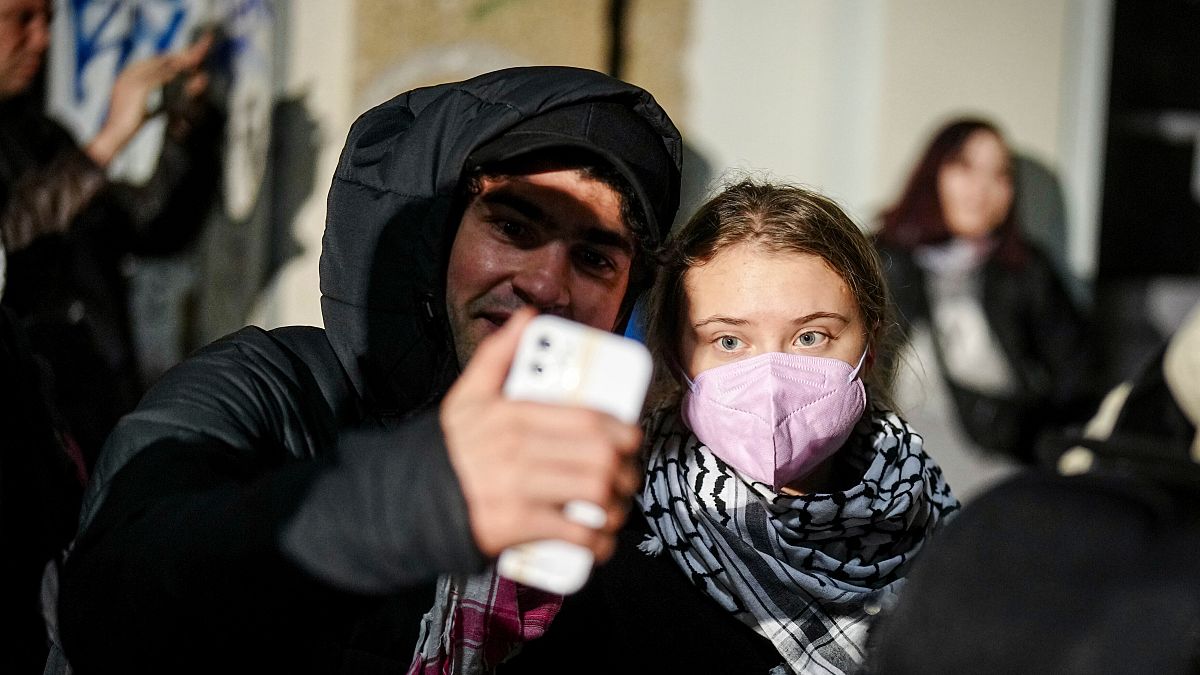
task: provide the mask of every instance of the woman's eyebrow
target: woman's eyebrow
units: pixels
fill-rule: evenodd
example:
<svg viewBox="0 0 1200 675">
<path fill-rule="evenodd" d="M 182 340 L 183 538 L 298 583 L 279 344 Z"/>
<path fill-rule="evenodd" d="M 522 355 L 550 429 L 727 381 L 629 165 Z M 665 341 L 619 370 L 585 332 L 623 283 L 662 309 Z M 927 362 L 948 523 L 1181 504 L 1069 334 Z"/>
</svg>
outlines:
<svg viewBox="0 0 1200 675">
<path fill-rule="evenodd" d="M 808 323 L 815 320 L 824 318 L 836 320 L 846 324 L 850 323 L 850 319 L 842 314 L 834 312 L 815 312 L 793 319 L 792 323 L 798 325 Z M 693 324 L 693 328 L 699 328 L 709 324 L 716 323 L 739 326 L 750 324 L 749 320 L 729 316 L 719 315 L 712 315 Z"/>
<path fill-rule="evenodd" d="M 810 322 L 817 319 L 826 318 L 836 320 L 845 323 L 850 323 L 850 319 L 842 314 L 834 312 L 816 312 L 799 317 L 793 320 L 793 324 L 802 324 Z"/>
<path fill-rule="evenodd" d="M 693 328 L 699 328 L 712 323 L 717 323 L 740 326 L 749 324 L 749 320 L 732 317 L 719 315 L 714 315 L 708 317 L 693 324 Z"/>
</svg>

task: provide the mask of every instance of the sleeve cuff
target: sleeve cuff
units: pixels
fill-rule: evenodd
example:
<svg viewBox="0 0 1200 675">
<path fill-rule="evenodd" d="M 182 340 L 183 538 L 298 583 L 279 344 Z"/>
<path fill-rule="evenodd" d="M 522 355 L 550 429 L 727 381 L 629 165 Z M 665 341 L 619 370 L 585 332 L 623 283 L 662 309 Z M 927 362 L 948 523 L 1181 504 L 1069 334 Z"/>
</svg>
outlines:
<svg viewBox="0 0 1200 675">
<path fill-rule="evenodd" d="M 293 517 L 284 526 L 281 543 L 284 554 L 309 573 L 334 586 L 362 593 L 387 592 L 429 581 L 444 573 L 470 573 L 482 569 L 486 561 L 472 538 L 466 503 L 447 454 L 436 410 L 412 417 L 389 428 L 361 429 L 340 434 L 338 454 L 314 484 Z"/>
</svg>

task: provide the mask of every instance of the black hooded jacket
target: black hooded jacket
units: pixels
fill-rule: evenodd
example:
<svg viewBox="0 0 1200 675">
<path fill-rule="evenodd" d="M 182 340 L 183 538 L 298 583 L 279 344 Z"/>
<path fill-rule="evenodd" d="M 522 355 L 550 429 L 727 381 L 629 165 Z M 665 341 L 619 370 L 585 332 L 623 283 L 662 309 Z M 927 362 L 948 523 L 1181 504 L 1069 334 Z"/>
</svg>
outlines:
<svg viewBox="0 0 1200 675">
<path fill-rule="evenodd" d="M 677 168 L 681 158 L 681 139 L 664 111 L 643 90 L 591 71 L 556 66 L 502 70 L 463 82 L 408 92 L 363 114 L 351 129 L 331 188 L 320 268 L 324 328 L 292 327 L 266 331 L 250 326 L 209 346 L 165 375 L 109 438 L 85 499 L 79 535 L 65 565 L 59 607 L 62 645 L 76 672 L 404 672 L 412 657 L 418 619 L 432 602 L 432 583 L 438 573 L 475 571 L 486 563 L 471 538 L 466 506 L 445 450 L 435 406 L 458 372 L 444 314 L 444 272 L 458 217 L 455 196 L 469 153 L 516 123 L 558 107 L 591 100 L 626 104 L 658 132 Z M 668 227 L 678 199 L 677 189 L 651 217 Z"/>
</svg>

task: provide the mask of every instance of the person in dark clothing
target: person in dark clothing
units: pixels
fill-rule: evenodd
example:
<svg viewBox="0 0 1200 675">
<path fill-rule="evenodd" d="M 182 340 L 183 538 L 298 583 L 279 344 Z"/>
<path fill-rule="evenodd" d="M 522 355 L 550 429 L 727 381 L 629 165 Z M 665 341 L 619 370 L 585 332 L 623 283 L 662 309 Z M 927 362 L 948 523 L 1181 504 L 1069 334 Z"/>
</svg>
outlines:
<svg viewBox="0 0 1200 675">
<path fill-rule="evenodd" d="M 0 448 L 0 560 L 0 612 L 5 626 L 0 644 L 0 671 L 7 673 L 38 673 L 46 661 L 48 645 L 40 592 L 45 566 L 56 561 L 75 531 L 85 475 L 80 456 L 72 457 L 69 442 L 53 412 L 46 407 L 41 368 L 15 318 L 8 310 L 0 306 L 0 372 L 4 386 L 0 387 L 0 424 L 4 436 Z"/>
<path fill-rule="evenodd" d="M 960 119 L 949 122 L 933 136 L 896 203 L 884 213 L 876 236 L 892 294 L 911 347 L 898 387 L 898 402 L 925 436 L 929 452 L 937 457 L 964 499 L 991 480 L 1000 466 L 1007 470 L 1034 461 L 1030 450 L 1041 433 L 1082 422 L 1099 399 L 1089 353 L 1086 318 L 1072 300 L 1051 260 L 1022 234 L 1013 206 L 1015 198 L 1011 152 L 996 126 L 984 120 Z"/>
<path fill-rule="evenodd" d="M 412 660 L 419 618 L 432 605 L 432 583 L 441 572 L 475 572 L 508 546 L 549 537 L 574 542 L 606 559 L 637 481 L 638 429 L 591 410 L 504 400 L 500 390 L 521 329 L 536 312 L 551 313 L 604 329 L 622 331 L 637 295 L 653 279 L 654 254 L 678 205 L 681 141 L 671 120 L 646 91 L 596 72 L 568 67 L 530 67 L 505 70 L 405 93 L 362 114 L 351 128 L 330 191 L 320 270 L 324 327 L 245 328 L 203 349 L 167 373 L 111 434 L 85 496 L 80 531 L 65 562 L 59 606 L 62 649 L 75 672 L 404 672 Z M 607 508 L 608 524 L 596 530 L 568 520 L 562 505 L 579 497 Z"/>
<path fill-rule="evenodd" d="M 91 467 L 104 439 L 120 415 L 132 409 L 143 390 L 127 309 L 127 292 L 122 267 L 126 255 L 164 253 L 180 249 L 197 233 L 217 186 L 219 117 L 207 113 L 201 97 L 207 77 L 198 70 L 209 44 L 204 38 L 187 50 L 133 62 L 116 79 L 105 124 L 92 140 L 81 148 L 63 127 L 45 115 L 36 82 L 49 41 L 47 0 L 0 0 L 0 251 L 3 304 L 17 315 L 36 352 L 49 364 L 53 406 L 61 412 Z M 104 170 L 149 118 L 147 102 L 165 83 L 178 79 L 180 95 L 169 95 L 167 134 L 157 168 L 149 182 L 138 186 L 109 181 Z"/>
<path fill-rule="evenodd" d="M 1198 304 L 1178 331 L 1158 349 L 1139 375 L 1113 389 L 1082 433 L 1048 437 L 1039 448 L 1039 464 L 990 489 L 966 507 L 917 564 L 895 611 L 880 623 L 870 643 L 869 672 L 890 675 L 996 674 L 1016 673 L 1074 675 L 1103 672 L 1191 675 L 1200 672 L 1200 477 L 1200 311 Z"/>
</svg>

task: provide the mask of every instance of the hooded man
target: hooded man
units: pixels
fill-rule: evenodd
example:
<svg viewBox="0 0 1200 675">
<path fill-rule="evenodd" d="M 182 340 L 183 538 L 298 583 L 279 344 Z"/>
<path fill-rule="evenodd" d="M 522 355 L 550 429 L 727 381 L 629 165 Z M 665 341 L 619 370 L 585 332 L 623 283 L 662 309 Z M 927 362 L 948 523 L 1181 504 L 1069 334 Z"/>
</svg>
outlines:
<svg viewBox="0 0 1200 675">
<path fill-rule="evenodd" d="M 622 330 L 637 295 L 652 278 L 653 255 L 678 206 L 681 142 L 673 123 L 647 92 L 599 73 L 562 66 L 500 70 L 462 82 L 409 91 L 363 114 L 352 127 L 330 191 L 320 273 L 325 328 L 244 329 L 204 349 L 166 375 L 111 435 L 85 498 L 80 532 L 66 563 L 59 607 L 62 645 L 76 672 L 403 672 L 412 659 L 419 617 L 432 603 L 432 582 L 439 573 L 475 573 L 508 546 L 550 537 L 585 545 L 604 560 L 640 477 L 632 459 L 641 438 L 639 429 L 590 410 L 507 401 L 499 393 L 521 329 L 536 312 L 551 313 L 608 330 Z M 607 509 L 608 523 L 595 531 L 566 519 L 561 508 L 571 499 L 587 499 Z"/>
</svg>

